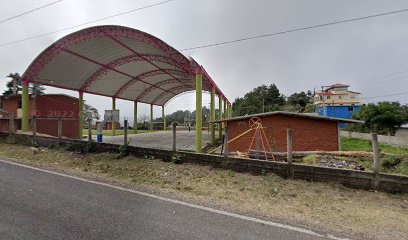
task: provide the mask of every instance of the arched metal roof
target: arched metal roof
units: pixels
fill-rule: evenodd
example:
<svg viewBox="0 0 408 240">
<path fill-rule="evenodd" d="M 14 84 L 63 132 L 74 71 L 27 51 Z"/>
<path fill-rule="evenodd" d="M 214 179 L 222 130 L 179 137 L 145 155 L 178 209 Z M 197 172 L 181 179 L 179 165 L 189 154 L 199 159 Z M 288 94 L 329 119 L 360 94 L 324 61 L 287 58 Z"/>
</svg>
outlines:
<svg viewBox="0 0 408 240">
<path fill-rule="evenodd" d="M 193 58 L 187 59 L 184 55 L 156 37 L 138 30 L 121 26 L 106 25 L 87 28 L 68 35 L 55 42 L 41 53 L 30 65 L 22 77 L 23 81 L 72 90 L 105 96 L 163 106 L 171 99 L 179 94 L 189 91 L 195 90 L 195 69 L 201 67 Z M 204 69 L 203 78 L 203 91 L 210 91 L 214 86 L 217 92 L 215 93 L 227 99 Z"/>
</svg>

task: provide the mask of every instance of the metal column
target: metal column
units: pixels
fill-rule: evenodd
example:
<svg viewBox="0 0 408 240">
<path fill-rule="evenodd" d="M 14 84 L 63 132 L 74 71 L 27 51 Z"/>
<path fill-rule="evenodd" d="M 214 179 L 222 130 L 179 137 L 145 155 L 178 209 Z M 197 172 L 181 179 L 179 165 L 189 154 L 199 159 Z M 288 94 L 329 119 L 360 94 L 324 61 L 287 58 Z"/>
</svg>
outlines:
<svg viewBox="0 0 408 240">
<path fill-rule="evenodd" d="M 26 81 L 22 81 L 22 131 L 24 132 L 28 132 L 29 130 L 29 98 L 28 87 L 29 83 Z"/>
<path fill-rule="evenodd" d="M 137 131 L 138 126 L 137 113 L 137 101 L 134 101 L 134 124 L 133 122 L 134 133 L 136 134 L 138 130 Z"/>
<path fill-rule="evenodd" d="M 202 151 L 202 71 L 203 71 L 201 67 L 200 67 L 196 69 L 196 111 L 196 134 L 195 149 L 196 153 L 201 153 Z"/>
<path fill-rule="evenodd" d="M 116 130 L 116 122 L 114 121 L 112 121 L 112 135 L 115 136 Z M 112 100 L 112 110 L 116 110 L 116 98 L 113 97 Z"/>
<path fill-rule="evenodd" d="M 154 127 L 153 120 L 153 104 L 151 104 L 150 107 L 150 131 L 152 132 Z"/>
<path fill-rule="evenodd" d="M 212 87 L 211 91 L 211 95 L 210 112 L 210 121 L 215 121 L 215 89 L 216 88 Z M 211 144 L 214 145 L 215 143 L 215 125 L 216 124 L 212 123 L 210 125 L 211 140 Z"/>
<path fill-rule="evenodd" d="M 81 140 L 83 137 L 83 118 L 84 120 L 83 105 L 84 101 L 83 100 L 83 92 L 81 91 L 79 91 L 78 109 L 79 117 L 79 121 L 78 125 L 79 127 L 78 129 L 79 133 L 78 135 Z"/>
</svg>

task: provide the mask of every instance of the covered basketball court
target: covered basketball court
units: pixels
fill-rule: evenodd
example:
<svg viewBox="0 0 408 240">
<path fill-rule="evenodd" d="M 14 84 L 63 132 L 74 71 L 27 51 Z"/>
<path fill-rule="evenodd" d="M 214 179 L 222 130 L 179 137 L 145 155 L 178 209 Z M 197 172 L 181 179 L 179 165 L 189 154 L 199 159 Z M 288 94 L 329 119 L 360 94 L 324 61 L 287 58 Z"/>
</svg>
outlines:
<svg viewBox="0 0 408 240">
<path fill-rule="evenodd" d="M 231 113 L 231 104 L 203 67 L 192 58 L 187 58 L 181 53 L 156 37 L 144 32 L 131 28 L 120 26 L 105 25 L 87 28 L 70 34 L 57 41 L 40 53 L 30 65 L 23 75 L 22 80 L 23 85 L 22 94 L 22 132 L 29 131 L 29 119 L 32 114 L 29 109 L 28 85 L 35 83 L 79 92 L 79 136 L 82 137 L 83 127 L 83 93 L 95 94 L 112 98 L 112 110 L 116 110 L 116 98 L 131 101 L 134 106 L 134 130 L 137 134 L 137 114 L 138 104 L 150 104 L 150 126 L 153 130 L 153 106 L 162 107 L 162 116 L 166 127 L 164 108 L 169 101 L 175 97 L 186 92 L 195 91 L 196 95 L 196 109 L 202 109 L 202 91 L 211 93 L 210 121 L 215 121 L 215 94 L 219 99 L 219 119 L 229 117 Z M 195 133 L 191 137 L 195 138 L 195 151 L 200 153 L 203 145 L 202 122 L 202 111 L 196 111 L 196 124 Z M 210 142 L 215 143 L 215 126 L 210 125 Z M 113 134 L 115 134 L 115 123 L 112 127 Z M 219 127 L 219 137 L 223 129 Z"/>
</svg>

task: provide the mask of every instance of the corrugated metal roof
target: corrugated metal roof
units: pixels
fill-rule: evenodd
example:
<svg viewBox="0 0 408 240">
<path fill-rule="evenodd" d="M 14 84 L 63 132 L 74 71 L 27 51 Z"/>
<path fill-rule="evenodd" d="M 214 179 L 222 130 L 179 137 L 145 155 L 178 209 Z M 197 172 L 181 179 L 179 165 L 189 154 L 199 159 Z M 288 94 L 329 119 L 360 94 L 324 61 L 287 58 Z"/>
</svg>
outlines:
<svg viewBox="0 0 408 240">
<path fill-rule="evenodd" d="M 34 83 L 105 96 L 157 105 L 164 105 L 171 99 L 181 93 L 195 90 L 195 68 L 203 68 L 193 59 L 188 59 L 181 53 L 154 36 L 135 29 L 119 26 L 106 25 L 87 28 L 68 35 L 57 41 L 42 52 L 30 65 L 23 75 L 22 80 Z M 204 69 L 203 78 L 203 91 L 210 91 L 214 86 L 217 94 L 227 99 Z"/>
<path fill-rule="evenodd" d="M 270 112 L 258 114 L 254 114 L 250 115 L 236 117 L 227 119 L 212 121 L 209 123 L 215 123 L 233 121 L 248 119 L 255 117 L 259 117 L 259 118 L 276 115 L 282 115 L 298 117 L 316 119 L 323 120 L 336 121 L 344 123 L 364 123 L 364 121 L 355 120 L 349 119 L 338 118 L 328 117 L 318 116 L 309 114 L 299 113 L 280 111 L 273 111 L 275 112 Z"/>
</svg>

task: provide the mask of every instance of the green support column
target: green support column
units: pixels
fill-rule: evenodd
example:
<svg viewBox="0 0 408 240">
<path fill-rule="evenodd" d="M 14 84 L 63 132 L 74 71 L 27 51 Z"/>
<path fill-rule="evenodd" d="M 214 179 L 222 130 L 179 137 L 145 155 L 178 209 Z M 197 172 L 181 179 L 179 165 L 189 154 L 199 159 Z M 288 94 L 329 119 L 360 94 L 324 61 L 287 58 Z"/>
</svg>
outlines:
<svg viewBox="0 0 408 240">
<path fill-rule="evenodd" d="M 195 149 L 196 153 L 201 153 L 202 151 L 202 69 L 201 67 L 196 69 L 196 120 L 196 134 Z"/>
<path fill-rule="evenodd" d="M 150 131 L 152 132 L 154 127 L 153 120 L 153 104 L 151 104 L 150 107 Z"/>
<path fill-rule="evenodd" d="M 112 121 L 112 135 L 115 136 L 116 132 L 116 122 Z M 112 110 L 116 110 L 116 98 L 113 97 L 112 100 Z"/>
<path fill-rule="evenodd" d="M 218 116 L 218 120 L 222 120 L 222 97 L 221 95 L 217 96 L 219 97 L 219 105 L 218 110 L 219 108 Z M 219 123 L 219 137 L 221 140 L 222 136 L 222 123 Z"/>
<path fill-rule="evenodd" d="M 79 119 L 78 127 L 79 125 L 79 133 L 78 135 L 81 140 L 83 137 L 83 124 L 84 120 L 83 105 L 84 102 L 83 97 L 83 93 L 81 90 L 79 93 L 78 107 Z"/>
<path fill-rule="evenodd" d="M 28 132 L 29 130 L 29 98 L 28 87 L 29 83 L 26 81 L 22 81 L 22 132 Z"/>
<path fill-rule="evenodd" d="M 163 125 L 164 129 L 163 130 L 165 131 L 167 126 L 166 125 L 166 118 L 164 110 L 164 106 L 162 106 L 162 113 Z"/>
<path fill-rule="evenodd" d="M 227 119 L 228 118 L 227 109 L 227 100 L 225 97 L 224 102 L 224 112 L 223 110 L 224 114 L 224 119 Z"/>
<path fill-rule="evenodd" d="M 212 87 L 211 92 L 210 113 L 210 121 L 215 121 L 215 89 L 216 88 Z M 211 144 L 215 145 L 215 125 L 216 124 L 212 123 L 210 125 L 211 140 Z"/>
<path fill-rule="evenodd" d="M 134 130 L 134 133 L 137 134 L 137 133 L 138 129 L 137 131 L 138 126 L 137 117 L 137 101 L 134 101 L 134 122 L 133 126 Z"/>
</svg>

